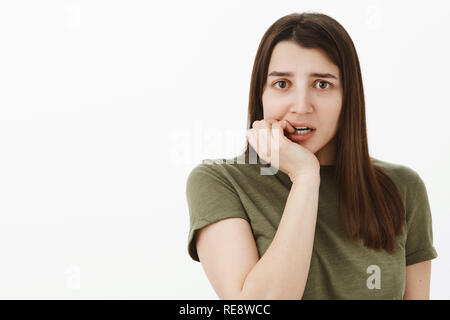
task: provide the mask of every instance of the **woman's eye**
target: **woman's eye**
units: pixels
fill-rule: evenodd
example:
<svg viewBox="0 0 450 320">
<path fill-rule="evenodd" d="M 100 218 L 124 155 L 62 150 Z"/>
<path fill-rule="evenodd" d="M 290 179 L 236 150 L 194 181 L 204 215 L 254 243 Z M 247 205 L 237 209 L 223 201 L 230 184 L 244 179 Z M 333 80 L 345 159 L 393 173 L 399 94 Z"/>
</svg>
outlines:
<svg viewBox="0 0 450 320">
<path fill-rule="evenodd" d="M 274 83 L 275 87 L 277 83 L 286 83 L 286 81 L 282 80 L 280 81 L 278 81 Z M 284 86 L 282 87 L 280 88 L 283 89 L 286 87 Z"/>
<path fill-rule="evenodd" d="M 321 83 L 323 83 L 329 85 L 329 86 L 325 88 L 318 86 L 322 89 L 327 89 L 332 86 L 329 82 L 325 81 L 318 81 L 320 82 L 316 82 L 320 84 Z"/>
</svg>

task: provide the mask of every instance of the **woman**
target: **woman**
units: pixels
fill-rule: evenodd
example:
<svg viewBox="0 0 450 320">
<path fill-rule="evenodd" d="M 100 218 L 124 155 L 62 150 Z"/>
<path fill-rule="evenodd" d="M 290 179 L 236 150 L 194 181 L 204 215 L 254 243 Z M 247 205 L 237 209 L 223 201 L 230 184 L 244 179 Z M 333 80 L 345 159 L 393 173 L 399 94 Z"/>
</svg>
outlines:
<svg viewBox="0 0 450 320">
<path fill-rule="evenodd" d="M 366 131 L 364 94 L 358 57 L 351 38 L 340 24 L 329 16 L 318 13 L 294 13 L 279 19 L 265 32 L 257 53 L 252 74 L 248 117 L 247 144 L 244 154 L 232 159 L 207 159 L 193 169 L 188 177 L 186 191 L 190 215 L 190 230 L 188 238 L 188 251 L 192 259 L 200 261 L 212 286 L 221 299 L 429 299 L 431 260 L 438 256 L 433 244 L 431 213 L 425 186 L 419 175 L 408 167 L 379 160 L 369 156 Z M 251 160 L 258 156 L 260 163 Z"/>
</svg>

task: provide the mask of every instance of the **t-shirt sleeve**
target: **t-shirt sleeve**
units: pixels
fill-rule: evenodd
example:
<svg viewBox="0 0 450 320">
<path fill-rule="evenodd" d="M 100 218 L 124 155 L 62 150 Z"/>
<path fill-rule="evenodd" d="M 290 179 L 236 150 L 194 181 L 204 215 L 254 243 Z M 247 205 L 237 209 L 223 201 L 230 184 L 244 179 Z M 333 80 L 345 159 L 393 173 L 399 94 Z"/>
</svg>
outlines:
<svg viewBox="0 0 450 320">
<path fill-rule="evenodd" d="M 222 219 L 235 217 L 244 219 L 250 221 L 248 216 L 236 191 L 232 185 L 222 172 L 218 169 L 219 164 L 207 164 L 203 163 L 198 165 L 192 170 L 188 176 L 186 184 L 186 194 L 190 219 L 190 226 L 188 236 L 188 252 L 191 258 L 196 261 L 200 262 L 197 252 L 195 242 L 196 231 L 207 225 Z"/>
<path fill-rule="evenodd" d="M 413 186 L 409 195 L 410 198 L 407 207 L 407 237 L 405 249 L 406 253 L 406 265 L 409 265 L 433 259 L 438 256 L 435 248 L 433 244 L 432 219 L 428 196 L 425 184 L 419 175 L 411 169 L 410 172 L 412 176 L 410 185 Z"/>
</svg>

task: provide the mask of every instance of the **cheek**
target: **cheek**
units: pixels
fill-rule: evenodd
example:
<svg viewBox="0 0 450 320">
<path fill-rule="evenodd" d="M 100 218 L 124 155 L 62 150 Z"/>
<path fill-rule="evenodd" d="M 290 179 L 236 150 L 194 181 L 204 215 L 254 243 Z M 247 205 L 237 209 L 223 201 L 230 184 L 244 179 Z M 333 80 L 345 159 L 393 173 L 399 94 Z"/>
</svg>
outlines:
<svg viewBox="0 0 450 320">
<path fill-rule="evenodd" d="M 337 133 L 339 120 L 339 115 L 340 109 L 338 108 L 332 113 L 330 113 L 330 117 L 332 115 L 329 122 L 329 133 L 331 139 L 336 133 Z"/>
<path fill-rule="evenodd" d="M 273 95 L 267 94 L 263 94 L 262 98 L 264 117 L 265 119 L 274 118 L 279 118 L 283 116 L 285 111 L 283 110 L 282 105 L 283 105 L 280 101 L 279 97 L 274 97 Z"/>
<path fill-rule="evenodd" d="M 320 110 L 320 114 L 318 115 L 320 119 L 319 124 L 322 128 L 323 132 L 327 135 L 331 135 L 335 134 L 337 130 L 340 112 L 341 108 L 338 106 L 328 106 L 328 108 L 324 108 Z"/>
</svg>

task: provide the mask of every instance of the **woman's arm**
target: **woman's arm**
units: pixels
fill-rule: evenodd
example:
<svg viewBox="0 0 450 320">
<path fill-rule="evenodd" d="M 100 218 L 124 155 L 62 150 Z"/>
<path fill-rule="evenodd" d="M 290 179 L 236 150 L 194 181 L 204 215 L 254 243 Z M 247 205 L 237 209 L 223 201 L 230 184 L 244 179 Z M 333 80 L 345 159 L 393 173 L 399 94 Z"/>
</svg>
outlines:
<svg viewBox="0 0 450 320">
<path fill-rule="evenodd" d="M 405 291 L 403 299 L 406 300 L 429 300 L 430 287 L 431 269 L 431 260 L 430 260 L 410 265 L 406 267 L 406 282 Z"/>
<path fill-rule="evenodd" d="M 240 299 L 302 299 L 308 276 L 313 246 L 317 215 L 320 179 L 319 171 L 297 177 L 291 187 L 281 220 L 275 235 L 270 245 L 262 257 L 250 271 L 244 281 Z"/>
</svg>

